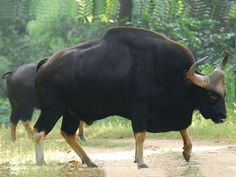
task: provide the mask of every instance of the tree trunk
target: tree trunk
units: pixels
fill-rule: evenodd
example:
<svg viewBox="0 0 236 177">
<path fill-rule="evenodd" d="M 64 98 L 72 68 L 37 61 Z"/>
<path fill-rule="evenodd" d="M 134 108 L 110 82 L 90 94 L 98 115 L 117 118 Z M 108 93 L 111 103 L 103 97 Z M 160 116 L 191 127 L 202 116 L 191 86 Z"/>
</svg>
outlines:
<svg viewBox="0 0 236 177">
<path fill-rule="evenodd" d="M 120 26 L 121 25 L 127 25 L 130 21 L 131 23 L 132 13 L 132 0 L 119 0 L 120 5 L 119 16 L 118 21 Z"/>
</svg>

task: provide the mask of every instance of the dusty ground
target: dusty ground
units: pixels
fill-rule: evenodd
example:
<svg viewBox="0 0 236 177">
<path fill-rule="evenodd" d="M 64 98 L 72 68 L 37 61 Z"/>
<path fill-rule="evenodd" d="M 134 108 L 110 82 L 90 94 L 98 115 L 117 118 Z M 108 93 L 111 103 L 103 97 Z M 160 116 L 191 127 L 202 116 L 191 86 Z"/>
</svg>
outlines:
<svg viewBox="0 0 236 177">
<path fill-rule="evenodd" d="M 64 171 L 64 176 L 98 177 L 106 176 L 107 177 L 236 177 L 236 143 L 224 143 L 205 141 L 193 141 L 193 153 L 190 162 L 185 162 L 182 156 L 182 140 L 145 140 L 145 159 L 150 168 L 138 170 L 136 166 L 133 162 L 134 158 L 134 152 L 133 147 L 125 148 L 112 148 L 108 149 L 104 148 L 92 148 L 86 147 L 85 150 L 98 166 L 100 167 L 96 169 L 91 169 L 81 166 L 74 152 L 69 152 L 67 155 L 68 159 L 76 159 L 70 161 Z M 131 139 L 127 140 L 119 140 L 122 141 L 128 141 L 132 142 L 134 140 Z"/>
</svg>

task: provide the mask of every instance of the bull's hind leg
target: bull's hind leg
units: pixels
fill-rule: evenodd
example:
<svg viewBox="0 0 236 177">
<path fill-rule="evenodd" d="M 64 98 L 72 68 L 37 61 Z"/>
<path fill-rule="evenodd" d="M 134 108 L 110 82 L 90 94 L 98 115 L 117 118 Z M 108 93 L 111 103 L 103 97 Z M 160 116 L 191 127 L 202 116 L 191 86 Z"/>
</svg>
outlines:
<svg viewBox="0 0 236 177">
<path fill-rule="evenodd" d="M 26 110 L 26 107 L 23 113 L 22 111 L 21 117 L 22 117 L 21 119 L 22 123 L 25 128 L 25 129 L 31 139 L 33 136 L 33 131 L 31 125 L 31 120 L 33 112 L 33 107 L 28 107 Z"/>
<path fill-rule="evenodd" d="M 78 140 L 85 141 L 86 141 L 86 140 L 84 136 L 84 122 L 82 121 L 80 121 L 79 125 L 79 129 Z"/>
<path fill-rule="evenodd" d="M 12 142 L 15 142 L 16 140 L 16 128 L 20 118 L 20 113 L 13 109 L 12 110 L 10 118 L 10 123 L 11 137 Z"/>
<path fill-rule="evenodd" d="M 30 138 L 34 137 L 33 136 L 33 130 L 32 129 L 30 120 L 26 120 L 28 121 L 22 121 L 22 123 L 26 130 Z"/>
<path fill-rule="evenodd" d="M 192 144 L 188 134 L 187 129 L 182 130 L 180 131 L 183 141 L 184 145 L 183 150 L 184 148 L 183 155 L 185 160 L 188 161 L 190 160 L 192 149 Z"/>
<path fill-rule="evenodd" d="M 16 140 L 16 130 L 17 124 L 11 123 L 10 127 L 11 131 L 11 138 L 12 142 L 15 142 Z"/>
<path fill-rule="evenodd" d="M 132 120 L 132 126 L 134 134 L 135 142 L 135 158 L 134 162 L 138 164 L 137 165 L 138 169 L 143 168 L 148 168 L 148 167 L 144 162 L 143 154 L 144 148 L 143 149 L 145 139 L 146 125 L 146 119 L 145 117 L 148 117 L 145 114 L 143 115 L 140 113 L 133 113 L 133 117 L 135 117 L 136 118 Z M 143 110 L 142 113 L 146 113 L 145 112 L 142 108 L 138 109 L 135 110 Z M 143 120 L 142 117 L 144 117 Z"/>
<path fill-rule="evenodd" d="M 137 163 L 137 165 L 138 169 L 143 168 L 148 168 L 148 167 L 144 162 L 143 154 L 144 148 L 143 149 L 145 138 L 146 129 L 147 121 L 147 110 L 145 105 L 145 102 L 143 98 L 141 102 L 140 99 L 135 99 L 132 103 L 131 107 L 130 108 L 132 118 L 133 116 L 132 123 L 132 128 L 134 133 L 135 143 L 135 161 L 133 162 Z"/>
<path fill-rule="evenodd" d="M 137 157 L 137 143 L 135 139 L 135 156 L 134 163 L 137 163 L 138 162 Z M 135 138 L 135 133 L 134 136 Z"/>
<path fill-rule="evenodd" d="M 78 142 L 76 138 L 76 132 L 78 128 L 79 124 L 80 123 L 78 119 L 72 115 L 69 111 L 66 111 L 63 115 L 63 120 L 61 129 L 61 133 L 64 138 L 70 146 L 76 153 L 81 159 L 83 163 L 86 163 L 88 167 L 97 167 L 97 165 L 92 162 L 85 152 L 81 147 Z"/>
</svg>

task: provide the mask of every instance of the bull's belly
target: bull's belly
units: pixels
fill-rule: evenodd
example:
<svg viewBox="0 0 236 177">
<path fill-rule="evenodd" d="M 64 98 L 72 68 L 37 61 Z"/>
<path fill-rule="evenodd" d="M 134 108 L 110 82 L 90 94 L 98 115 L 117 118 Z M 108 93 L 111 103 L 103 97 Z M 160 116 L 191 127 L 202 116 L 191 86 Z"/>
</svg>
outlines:
<svg viewBox="0 0 236 177">
<path fill-rule="evenodd" d="M 96 109 L 92 109 L 91 106 L 89 109 L 73 108 L 71 106 L 70 110 L 74 113 L 74 115 L 81 120 L 83 120 L 85 123 L 90 125 L 95 121 L 107 118 L 107 117 L 117 115 L 125 118 L 130 119 L 127 112 L 125 110 L 121 109 L 117 110 L 119 109 L 98 109 L 98 106 Z"/>
<path fill-rule="evenodd" d="M 191 125 L 192 118 L 192 114 L 191 111 L 187 112 L 179 109 L 178 110 L 174 109 L 170 109 L 167 111 L 161 111 L 157 109 L 149 111 L 149 118 L 148 116 L 146 131 L 154 133 L 172 131 L 177 131 L 185 129 Z M 106 103 L 100 104 L 90 104 L 92 103 L 86 104 L 77 104 L 72 107 L 71 108 L 72 111 L 78 116 L 80 120 L 82 120 L 88 124 L 92 124 L 94 121 L 103 119 L 109 117 L 109 116 L 118 115 L 122 117 L 130 120 L 134 119 L 128 111 L 125 104 L 119 103 L 114 103 L 110 102 L 110 104 L 104 104 Z"/>
<path fill-rule="evenodd" d="M 179 131 L 185 129 L 191 125 L 192 118 L 179 119 L 175 117 L 170 118 L 166 117 L 163 117 L 158 119 L 158 117 L 155 118 L 157 119 L 154 119 L 148 120 L 147 125 L 147 131 L 153 133 L 163 132 L 174 131 Z"/>
</svg>

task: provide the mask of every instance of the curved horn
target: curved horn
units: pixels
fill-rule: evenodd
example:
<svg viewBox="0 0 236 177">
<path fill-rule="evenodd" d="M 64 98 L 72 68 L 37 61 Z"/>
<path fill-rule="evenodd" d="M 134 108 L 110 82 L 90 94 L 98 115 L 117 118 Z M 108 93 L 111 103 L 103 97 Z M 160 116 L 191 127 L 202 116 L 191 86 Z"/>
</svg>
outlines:
<svg viewBox="0 0 236 177">
<path fill-rule="evenodd" d="M 228 55 L 229 55 L 227 51 L 224 51 L 224 57 L 220 63 L 218 65 L 215 70 L 222 70 L 223 71 L 225 66 L 228 61 Z"/>
<path fill-rule="evenodd" d="M 207 56 L 205 57 L 200 59 L 192 65 L 188 72 L 189 73 L 191 73 L 193 75 L 195 72 L 198 66 L 202 64 L 204 61 L 205 63 L 205 60 L 209 57 Z"/>
<path fill-rule="evenodd" d="M 200 87 L 204 88 L 208 88 L 209 86 L 210 80 L 209 76 L 205 76 L 195 73 L 196 70 L 198 66 L 204 62 L 205 62 L 208 57 L 209 56 L 207 56 L 203 58 L 198 60 L 198 61 L 193 64 L 187 73 L 187 76 L 185 76 L 195 84 L 199 86 Z"/>
</svg>

